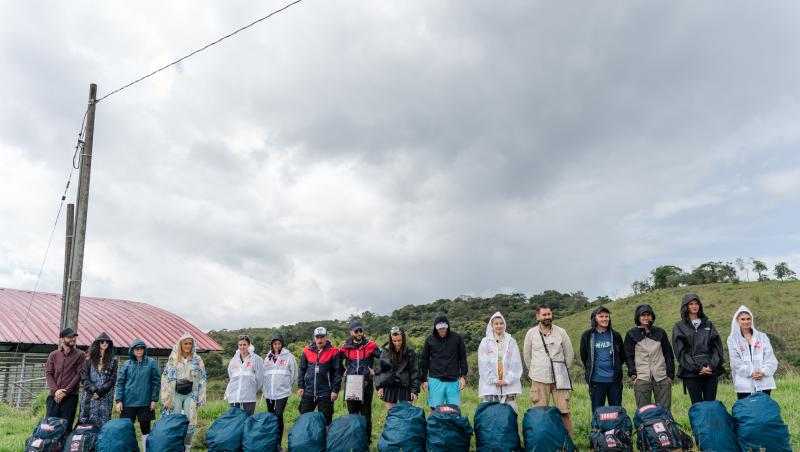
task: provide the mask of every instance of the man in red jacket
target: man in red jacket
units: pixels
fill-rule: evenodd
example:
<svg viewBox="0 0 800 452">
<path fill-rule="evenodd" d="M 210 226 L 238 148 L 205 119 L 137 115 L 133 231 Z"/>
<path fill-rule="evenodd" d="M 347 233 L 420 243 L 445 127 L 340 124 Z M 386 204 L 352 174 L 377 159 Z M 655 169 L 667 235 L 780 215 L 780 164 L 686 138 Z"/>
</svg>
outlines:
<svg viewBox="0 0 800 452">
<path fill-rule="evenodd" d="M 67 432 L 71 432 L 77 408 L 80 378 L 80 372 L 86 359 L 85 353 L 75 348 L 77 334 L 72 328 L 65 328 L 60 333 L 60 347 L 49 354 L 46 366 L 46 379 L 49 389 L 49 394 L 46 401 L 46 416 L 61 418 L 67 420 Z"/>
</svg>

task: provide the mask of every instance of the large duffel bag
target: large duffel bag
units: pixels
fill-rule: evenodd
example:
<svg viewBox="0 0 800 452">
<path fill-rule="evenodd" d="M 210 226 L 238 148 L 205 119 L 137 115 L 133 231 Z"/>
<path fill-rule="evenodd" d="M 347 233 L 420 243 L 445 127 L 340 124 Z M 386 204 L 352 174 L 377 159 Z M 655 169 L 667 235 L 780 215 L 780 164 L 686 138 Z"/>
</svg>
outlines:
<svg viewBox="0 0 800 452">
<path fill-rule="evenodd" d="M 746 452 L 751 450 L 756 451 L 763 449 L 767 452 L 787 452 L 792 451 L 788 428 L 782 419 L 780 412 L 780 408 L 776 402 L 766 394 L 758 392 L 743 399 L 736 401 L 732 407 L 735 429 L 741 449 Z"/>
<path fill-rule="evenodd" d="M 557 408 L 550 406 L 548 407 L 538 407 L 530 408 L 525 414 L 523 418 L 523 433 L 526 452 L 573 452 L 575 449 L 574 445 L 561 418 L 561 413 Z"/>
<path fill-rule="evenodd" d="M 248 417 L 244 410 L 237 407 L 231 407 L 222 415 L 213 422 L 206 434 L 206 443 L 208 452 L 240 452 L 242 449 L 242 440 L 245 421 Z"/>
<path fill-rule="evenodd" d="M 637 430 L 637 446 L 640 451 L 664 452 L 669 451 L 691 451 L 693 444 L 691 440 L 680 428 L 675 422 L 669 410 L 658 404 L 650 404 L 639 408 L 634 417 L 634 425 Z"/>
<path fill-rule="evenodd" d="M 426 447 L 429 452 L 460 452 L 469 450 L 473 430 L 467 417 L 461 415 L 460 408 L 456 405 L 440 405 L 435 408 L 433 413 L 428 417 L 427 424 L 427 432 Z"/>
<path fill-rule="evenodd" d="M 281 438 L 278 436 L 279 432 L 279 421 L 275 414 L 266 412 L 261 412 L 248 417 L 245 423 L 242 440 L 242 452 L 277 452 L 280 447 Z"/>
<path fill-rule="evenodd" d="M 396 451 L 411 452 L 424 452 L 426 444 L 426 425 L 425 414 L 422 408 L 413 406 L 408 401 L 404 401 L 397 404 L 389 410 L 384 426 L 384 429 L 378 443 L 378 449 L 382 452 L 392 452 Z"/>
<path fill-rule="evenodd" d="M 591 423 L 590 446 L 594 452 L 633 452 L 632 424 L 629 416 L 624 408 L 620 406 L 600 406 L 594 411 Z"/>
<path fill-rule="evenodd" d="M 96 445 L 97 452 L 139 452 L 139 447 L 134 426 L 131 420 L 126 418 L 110 420 L 103 425 L 97 438 Z"/>
<path fill-rule="evenodd" d="M 489 400 L 478 405 L 474 418 L 474 429 L 476 441 L 476 451 L 481 452 L 516 452 L 521 450 L 518 425 L 518 415 L 510 405 Z"/>
<path fill-rule="evenodd" d="M 170 452 L 182 452 L 184 449 L 184 441 L 188 430 L 189 420 L 187 416 L 183 414 L 169 414 L 161 417 L 154 425 L 146 440 L 146 449 L 151 451 Z"/>
<path fill-rule="evenodd" d="M 63 448 L 63 443 L 66 435 L 67 425 L 67 420 L 55 417 L 44 417 L 37 425 L 31 435 L 26 442 L 24 452 L 61 452 Z"/>
<path fill-rule="evenodd" d="M 93 423 L 78 424 L 67 437 L 64 443 L 63 452 L 94 452 L 96 449 L 96 442 L 100 429 L 100 427 Z"/>
<path fill-rule="evenodd" d="M 326 429 L 325 416 L 319 412 L 309 412 L 301 415 L 296 419 L 288 435 L 288 447 L 290 452 L 317 452 L 324 451 L 326 447 Z"/>
<path fill-rule="evenodd" d="M 693 404 L 688 413 L 693 435 L 699 449 L 704 452 L 727 451 L 739 452 L 739 446 L 733 419 L 720 401 L 706 401 Z"/>
<path fill-rule="evenodd" d="M 366 432 L 366 418 L 358 414 L 352 414 L 335 418 L 329 428 L 327 436 L 327 452 L 363 452 L 368 451 L 368 440 Z"/>
</svg>

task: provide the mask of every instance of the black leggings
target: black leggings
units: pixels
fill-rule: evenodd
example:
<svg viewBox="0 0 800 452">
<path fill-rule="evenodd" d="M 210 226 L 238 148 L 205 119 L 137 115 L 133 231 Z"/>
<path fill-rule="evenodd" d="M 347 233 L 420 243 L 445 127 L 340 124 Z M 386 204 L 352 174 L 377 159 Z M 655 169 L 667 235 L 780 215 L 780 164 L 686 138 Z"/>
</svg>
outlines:
<svg viewBox="0 0 800 452">
<path fill-rule="evenodd" d="M 278 419 L 279 423 L 279 441 L 282 441 L 284 429 L 284 412 L 288 401 L 288 397 L 274 400 L 266 399 L 267 406 L 268 412 L 275 414 Z"/>
<path fill-rule="evenodd" d="M 718 383 L 718 376 L 710 376 L 712 377 L 690 378 L 683 379 L 685 388 L 689 395 L 692 403 L 693 404 L 704 401 L 711 401 L 716 400 L 716 396 Z"/>
<path fill-rule="evenodd" d="M 737 393 L 737 399 L 742 399 L 752 395 L 751 393 Z M 759 391 L 769 395 L 771 394 L 771 390 L 762 390 L 764 391 Z"/>
</svg>

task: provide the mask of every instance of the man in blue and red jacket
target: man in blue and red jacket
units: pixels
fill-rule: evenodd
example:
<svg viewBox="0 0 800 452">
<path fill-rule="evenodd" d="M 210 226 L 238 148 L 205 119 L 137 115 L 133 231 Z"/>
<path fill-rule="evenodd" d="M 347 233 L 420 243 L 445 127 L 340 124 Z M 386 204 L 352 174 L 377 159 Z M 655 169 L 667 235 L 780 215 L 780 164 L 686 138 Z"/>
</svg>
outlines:
<svg viewBox="0 0 800 452">
<path fill-rule="evenodd" d="M 367 439 L 371 442 L 372 424 L 371 411 L 374 388 L 373 383 L 374 368 L 373 366 L 375 359 L 380 360 L 381 351 L 376 343 L 366 339 L 362 322 L 352 322 L 350 329 L 351 335 L 340 348 L 340 355 L 345 375 L 362 375 L 364 380 L 363 395 L 362 400 L 347 400 L 348 412 L 352 414 L 360 414 L 366 418 Z"/>
<path fill-rule="evenodd" d="M 311 412 L 315 409 L 324 414 L 326 420 L 326 424 L 330 425 L 334 410 L 333 403 L 337 398 L 341 383 L 340 359 L 338 349 L 331 344 L 327 337 L 327 330 L 323 327 L 317 327 L 314 332 L 314 341 L 304 348 L 300 360 L 298 382 L 298 394 L 301 398 L 299 409 L 300 414 Z"/>
</svg>

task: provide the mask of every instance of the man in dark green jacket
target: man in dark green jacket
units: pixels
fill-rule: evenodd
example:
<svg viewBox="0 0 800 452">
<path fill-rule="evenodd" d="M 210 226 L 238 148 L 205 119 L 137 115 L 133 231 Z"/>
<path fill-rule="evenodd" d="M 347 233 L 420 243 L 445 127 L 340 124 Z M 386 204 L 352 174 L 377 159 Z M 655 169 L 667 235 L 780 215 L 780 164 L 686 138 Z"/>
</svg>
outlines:
<svg viewBox="0 0 800 452">
<path fill-rule="evenodd" d="M 142 434 L 142 451 L 145 452 L 146 440 L 147 436 L 150 432 L 150 424 L 153 419 L 156 406 L 159 399 L 161 377 L 159 368 L 155 360 L 147 356 L 147 348 L 143 340 L 135 339 L 131 345 L 128 353 L 129 359 L 121 369 L 117 380 L 116 399 L 116 408 L 122 418 L 127 418 L 134 422 L 138 419 Z"/>
</svg>

